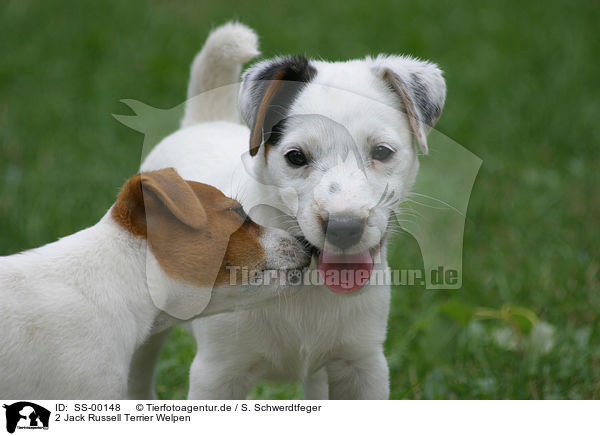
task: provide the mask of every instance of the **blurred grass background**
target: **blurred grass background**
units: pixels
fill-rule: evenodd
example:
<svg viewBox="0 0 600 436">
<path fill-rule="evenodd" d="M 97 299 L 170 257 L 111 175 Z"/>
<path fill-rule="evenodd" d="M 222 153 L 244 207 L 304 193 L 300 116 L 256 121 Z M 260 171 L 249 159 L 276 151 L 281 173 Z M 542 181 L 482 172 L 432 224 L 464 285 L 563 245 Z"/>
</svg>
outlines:
<svg viewBox="0 0 600 436">
<path fill-rule="evenodd" d="M 384 52 L 408 53 L 437 62 L 444 69 L 448 87 L 447 103 L 437 129 L 478 155 L 483 161 L 470 201 L 465 233 L 463 287 L 461 291 L 427 291 L 419 287 L 394 288 L 386 351 L 390 365 L 392 398 L 596 398 L 600 389 L 600 253 L 600 176 L 599 159 L 600 72 L 599 3 L 593 0 L 540 2 L 416 1 L 306 1 L 302 2 L 186 1 L 41 1 L 19 0 L 0 3 L 0 256 L 47 243 L 95 223 L 110 206 L 121 184 L 139 167 L 142 136 L 113 120 L 111 113 L 130 113 L 118 100 L 129 97 L 160 108 L 171 108 L 184 100 L 190 62 L 211 28 L 235 17 L 258 30 L 264 56 L 297 52 L 334 61 Z M 178 329 L 162 354 L 157 384 L 160 398 L 184 398 L 187 390 L 187 370 L 194 352 L 194 340 Z M 418 244 L 408 235 L 397 238 L 390 254 L 390 265 L 421 267 Z M 253 390 L 251 398 L 302 398 L 300 386 L 263 383 Z"/>
</svg>

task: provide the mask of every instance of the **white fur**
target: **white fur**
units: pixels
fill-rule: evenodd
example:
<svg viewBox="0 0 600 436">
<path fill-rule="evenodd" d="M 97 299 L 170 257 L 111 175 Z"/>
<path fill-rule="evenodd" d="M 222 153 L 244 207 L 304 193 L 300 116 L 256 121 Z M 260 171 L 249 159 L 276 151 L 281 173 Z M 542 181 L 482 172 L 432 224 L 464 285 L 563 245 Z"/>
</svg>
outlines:
<svg viewBox="0 0 600 436">
<path fill-rule="evenodd" d="M 198 345 L 198 352 L 191 368 L 189 399 L 243 398 L 255 382 L 262 378 L 323 382 L 324 378 L 314 376 L 320 370 L 328 370 L 329 374 L 329 398 L 386 398 L 388 394 L 388 376 L 382 345 L 384 341 L 389 303 L 389 288 L 385 286 L 367 286 L 356 295 L 336 295 L 323 286 L 305 286 L 300 291 L 281 300 L 278 305 L 225 315 L 217 315 L 192 324 Z M 225 123 L 206 123 L 181 130 L 167 138 L 154 149 L 142 165 L 143 171 L 174 165 L 182 176 L 209 183 L 230 194 L 237 195 L 246 209 L 255 204 L 274 203 L 276 188 L 260 184 L 248 175 L 240 159 L 247 147 L 249 133 L 247 127 Z M 151 368 L 133 368 L 132 377 L 147 377 L 149 383 Z M 327 392 L 323 387 L 308 385 L 306 392 Z M 378 264 L 375 268 L 386 269 L 387 264 Z M 202 162 L 212 163 L 202 169 Z M 260 223 L 261 216 L 252 216 Z M 266 198 L 264 188 L 271 199 Z"/>
<path fill-rule="evenodd" d="M 0 347 L 3 351 L 0 355 L 0 384 L 4 398 L 72 399 L 77 398 L 123 398 L 126 393 L 129 360 L 134 350 L 151 332 L 153 322 L 159 311 L 154 305 L 146 288 L 145 265 L 145 242 L 124 231 L 108 214 L 99 223 L 90 228 L 40 248 L 0 259 Z"/>
<path fill-rule="evenodd" d="M 162 271 L 144 239 L 132 235 L 113 220 L 109 211 L 97 225 L 42 247 L 7 257 L 0 257 L 0 332 L 0 385 L 3 398 L 74 399 L 117 399 L 126 397 L 130 363 L 135 350 L 152 334 L 159 333 L 182 320 L 170 315 L 179 314 L 181 319 L 198 316 L 206 306 L 202 316 L 263 304 L 281 295 L 277 286 L 263 287 L 258 290 L 242 286 L 220 286 L 213 291 L 173 280 Z M 260 240 L 264 250 L 270 252 L 265 262 L 269 268 L 294 268 L 302 266 L 306 258 L 301 254 L 289 253 L 300 249 L 293 239 L 280 230 L 266 230 Z"/>
<path fill-rule="evenodd" d="M 354 250 L 358 252 L 377 246 L 383 238 L 390 212 L 404 199 L 414 183 L 418 168 L 418 161 L 410 125 L 399 98 L 382 79 L 382 72 L 386 67 L 407 80 L 416 72 L 427 76 L 424 83 L 437 87 L 432 96 L 443 103 L 445 88 L 439 70 L 430 64 L 406 58 L 391 57 L 332 63 L 311 61 L 318 73 L 296 98 L 287 116 L 291 116 L 281 142 L 265 155 L 263 145 L 255 157 L 248 156 L 249 132 L 247 127 L 225 122 L 205 122 L 215 118 L 196 118 L 197 124 L 174 133 L 159 144 L 142 164 L 143 171 L 173 166 L 185 177 L 217 186 L 228 195 L 237 196 L 251 216 L 259 222 L 274 219 L 262 208 L 251 208 L 265 203 L 297 219 L 282 219 L 279 225 L 292 233 L 301 234 L 318 248 L 336 251 L 326 243 L 318 217 L 343 212 L 370 218 L 368 228 Z M 383 352 L 390 298 L 390 287 L 367 283 L 360 291 L 349 295 L 334 294 L 324 286 L 307 286 L 278 305 L 197 320 L 192 323 L 199 349 L 191 367 L 189 399 L 240 399 L 260 379 L 303 381 L 305 398 L 385 399 L 389 393 L 388 368 Z M 240 91 L 240 107 L 246 121 L 252 120 L 257 107 L 248 79 L 271 61 L 262 61 L 246 72 Z M 292 168 L 284 162 L 286 152 L 299 146 L 315 158 L 309 169 Z M 396 151 L 390 162 L 370 162 L 369 153 L 376 144 L 387 144 Z M 375 265 L 375 270 L 387 270 L 386 247 L 381 248 L 381 262 Z M 390 202 L 379 202 L 383 195 L 394 192 Z M 150 360 L 154 350 L 148 348 L 144 362 Z M 339 185 L 339 190 L 330 189 L 332 183 Z M 138 374 L 149 379 L 150 372 Z"/>
</svg>

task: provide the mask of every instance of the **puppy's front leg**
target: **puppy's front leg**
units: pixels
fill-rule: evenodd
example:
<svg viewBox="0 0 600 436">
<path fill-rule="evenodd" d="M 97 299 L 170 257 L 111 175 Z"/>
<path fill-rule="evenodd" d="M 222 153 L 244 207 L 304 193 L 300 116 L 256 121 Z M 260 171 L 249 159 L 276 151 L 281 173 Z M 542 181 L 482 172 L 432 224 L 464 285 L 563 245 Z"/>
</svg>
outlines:
<svg viewBox="0 0 600 436">
<path fill-rule="evenodd" d="M 329 395 L 330 399 L 389 399 L 389 369 L 382 349 L 381 348 L 368 354 L 361 353 L 359 358 L 353 353 L 346 356 L 342 355 L 337 356 L 327 364 L 327 371 L 329 379 Z"/>
<path fill-rule="evenodd" d="M 160 352 L 164 344 L 169 337 L 172 329 L 170 328 L 152 336 L 136 350 L 131 361 L 128 382 L 128 399 L 132 400 L 153 399 L 157 398 L 154 388 L 154 373 Z"/>
<path fill-rule="evenodd" d="M 303 382 L 304 400 L 325 400 L 329 398 L 328 382 L 327 377 L 327 372 L 325 368 L 321 368 L 316 372 L 309 375 Z"/>
<path fill-rule="evenodd" d="M 227 362 L 225 355 L 220 359 L 207 359 L 198 352 L 192 363 L 190 370 L 190 385 L 188 395 L 188 400 L 241 400 L 245 399 L 248 393 L 253 386 L 261 377 L 261 366 L 259 361 L 249 359 L 242 362 Z"/>
</svg>

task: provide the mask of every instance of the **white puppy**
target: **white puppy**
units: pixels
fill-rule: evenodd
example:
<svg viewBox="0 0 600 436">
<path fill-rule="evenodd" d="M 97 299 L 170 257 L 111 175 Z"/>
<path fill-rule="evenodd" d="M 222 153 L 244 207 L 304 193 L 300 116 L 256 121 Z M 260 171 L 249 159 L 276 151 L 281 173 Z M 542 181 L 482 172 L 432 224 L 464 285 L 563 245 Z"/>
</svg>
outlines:
<svg viewBox="0 0 600 436">
<path fill-rule="evenodd" d="M 261 288 L 259 292 L 246 286 L 231 286 L 242 282 L 238 277 L 232 284 L 227 265 L 250 266 L 259 270 L 304 267 L 310 258 L 295 240 L 280 230 L 266 229 L 247 219 L 240 204 L 208 185 L 184 181 L 172 168 L 135 176 L 126 183 L 115 204 L 96 225 L 43 247 L 10 256 L 0 258 L 0 391 L 3 398 L 70 399 L 117 399 L 126 397 L 129 367 L 134 351 L 150 335 L 200 313 L 213 314 L 274 299 L 279 294 L 276 286 Z"/>
<path fill-rule="evenodd" d="M 439 117 L 445 100 L 445 84 L 440 69 L 430 63 L 403 56 L 381 56 L 345 62 L 312 61 L 300 56 L 282 57 L 257 63 L 244 73 L 239 93 L 239 107 L 248 127 L 230 122 L 207 122 L 215 119 L 205 113 L 212 103 L 223 114 L 225 101 L 233 101 L 231 87 L 203 96 L 204 113 L 194 96 L 213 86 L 236 82 L 234 66 L 222 67 L 220 74 L 210 60 L 224 47 L 220 63 L 232 47 L 251 47 L 250 53 L 256 52 L 254 32 L 242 25 L 228 25 L 212 33 L 193 65 L 184 127 L 160 143 L 141 166 L 144 171 L 172 165 L 187 178 L 212 184 L 237 197 L 257 222 L 276 222 L 312 248 L 315 266 L 326 283 L 309 285 L 279 305 L 198 320 L 193 323 L 198 350 L 191 369 L 189 398 L 244 398 L 250 388 L 260 379 L 303 381 L 305 398 L 385 399 L 389 394 L 388 366 L 383 352 L 391 288 L 373 283 L 374 274 L 387 269 L 385 241 L 393 212 L 411 190 L 418 170 L 417 145 L 422 153 L 427 153 L 426 133 Z M 231 65 L 244 57 L 236 53 L 231 55 Z M 231 107 L 227 121 L 235 118 L 235 107 Z M 157 348 L 148 347 L 144 362 Z"/>
</svg>

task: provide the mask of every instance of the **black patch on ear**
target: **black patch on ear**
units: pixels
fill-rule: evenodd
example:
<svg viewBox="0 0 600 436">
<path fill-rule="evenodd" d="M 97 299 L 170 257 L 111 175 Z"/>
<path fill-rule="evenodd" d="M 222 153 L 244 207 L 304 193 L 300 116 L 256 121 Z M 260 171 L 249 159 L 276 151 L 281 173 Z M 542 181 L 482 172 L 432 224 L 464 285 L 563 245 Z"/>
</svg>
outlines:
<svg viewBox="0 0 600 436">
<path fill-rule="evenodd" d="M 282 82 L 268 105 L 262 125 L 256 125 L 256 113 L 252 116 L 253 120 L 251 127 L 253 136 L 255 129 L 262 129 L 265 141 L 271 145 L 276 145 L 282 136 L 285 125 L 284 121 L 292 104 L 297 96 L 316 74 L 316 69 L 311 65 L 306 57 L 299 55 L 293 55 L 280 58 L 272 62 L 255 76 L 252 80 L 256 80 L 253 94 L 257 97 L 257 103 L 254 110 L 257 111 L 261 104 L 269 87 L 274 79 Z"/>
<path fill-rule="evenodd" d="M 265 142 L 273 146 L 277 145 L 280 141 L 283 135 L 285 129 L 287 117 L 278 122 L 272 127 L 269 135 L 265 138 Z"/>
<path fill-rule="evenodd" d="M 309 82 L 316 72 L 316 69 L 310 65 L 308 59 L 301 55 L 290 55 L 278 59 L 262 70 L 257 76 L 256 80 L 273 80 L 276 75 L 282 71 L 286 72 L 283 80 L 301 82 Z"/>
<path fill-rule="evenodd" d="M 406 85 L 416 108 L 421 117 L 421 122 L 429 126 L 433 126 L 440 114 L 442 109 L 439 105 L 433 103 L 429 95 L 428 91 L 421 78 L 418 74 L 412 73 L 411 75 L 411 79 Z"/>
</svg>

